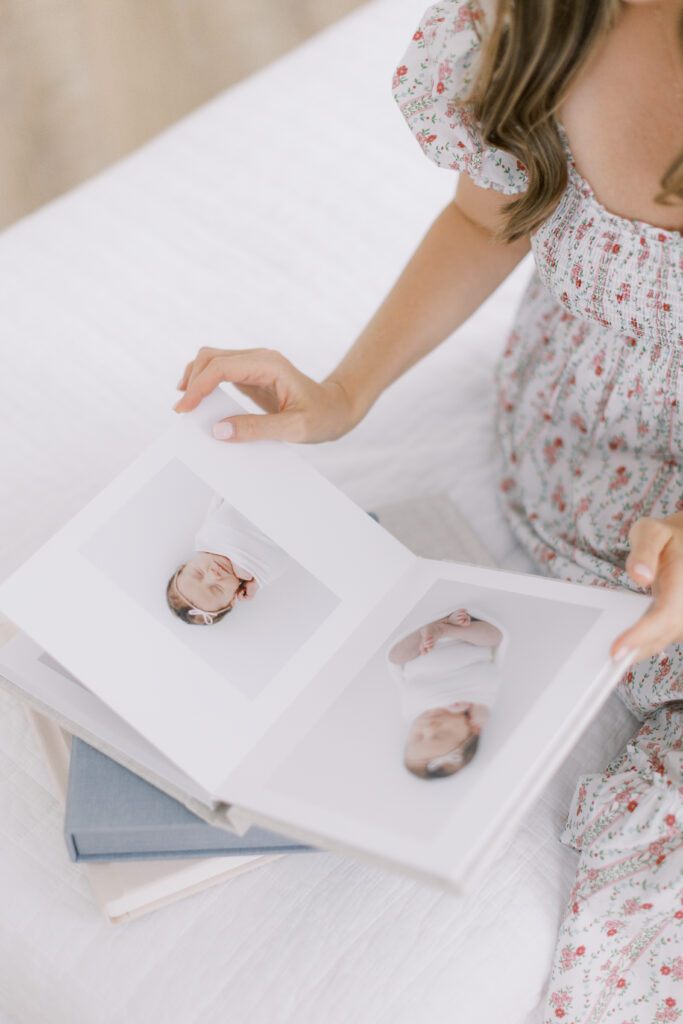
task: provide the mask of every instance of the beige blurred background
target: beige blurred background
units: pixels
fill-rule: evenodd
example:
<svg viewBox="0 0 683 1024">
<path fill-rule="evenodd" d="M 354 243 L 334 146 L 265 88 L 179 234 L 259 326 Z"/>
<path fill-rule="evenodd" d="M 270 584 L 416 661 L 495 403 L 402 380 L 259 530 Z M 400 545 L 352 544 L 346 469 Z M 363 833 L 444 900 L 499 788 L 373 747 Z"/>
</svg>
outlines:
<svg viewBox="0 0 683 1024">
<path fill-rule="evenodd" d="M 0 228 L 95 173 L 192 109 L 360 5 L 364 0 L 0 0 Z"/>
</svg>

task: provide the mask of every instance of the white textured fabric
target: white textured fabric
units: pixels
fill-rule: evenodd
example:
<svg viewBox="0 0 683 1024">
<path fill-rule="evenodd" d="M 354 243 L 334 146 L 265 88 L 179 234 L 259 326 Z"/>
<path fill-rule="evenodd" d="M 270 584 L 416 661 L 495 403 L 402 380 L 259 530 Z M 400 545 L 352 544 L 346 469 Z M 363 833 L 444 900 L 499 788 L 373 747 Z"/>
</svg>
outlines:
<svg viewBox="0 0 683 1024">
<path fill-rule="evenodd" d="M 6 575 L 72 515 L 165 426 L 181 370 L 198 346 L 276 346 L 312 375 L 327 373 L 368 318 L 430 221 L 452 193 L 454 177 L 430 164 L 411 141 L 391 96 L 391 75 L 424 6 L 408 0 L 378 0 L 210 104 L 111 170 L 0 235 L 0 480 L 0 575 Z M 78 866 L 69 862 L 61 834 L 61 814 L 19 705 L 0 693 L 0 1006 L 7 1019 L 27 1024 L 128 1024 L 248 1021 L 252 1024 L 415 1024 L 522 1024 L 528 1020 L 547 978 L 563 902 L 573 879 L 577 856 L 557 841 L 578 774 L 601 768 L 634 731 L 633 719 L 614 697 L 548 786 L 478 890 L 463 902 L 413 881 L 327 853 L 294 855 L 116 930 L 102 922 Z M 496 500 L 497 456 L 493 430 L 492 370 L 529 267 L 521 267 L 458 334 L 388 390 L 359 427 L 336 444 L 302 448 L 302 453 L 364 507 L 447 490 L 503 566 L 530 569 L 504 522 Z"/>
<path fill-rule="evenodd" d="M 288 561 L 286 554 L 272 541 L 256 527 L 218 495 L 214 495 L 207 511 L 205 519 L 196 534 L 194 540 L 196 550 L 222 555 L 230 559 L 237 574 L 243 579 L 255 579 L 261 588 L 271 583 L 285 571 Z"/>
</svg>

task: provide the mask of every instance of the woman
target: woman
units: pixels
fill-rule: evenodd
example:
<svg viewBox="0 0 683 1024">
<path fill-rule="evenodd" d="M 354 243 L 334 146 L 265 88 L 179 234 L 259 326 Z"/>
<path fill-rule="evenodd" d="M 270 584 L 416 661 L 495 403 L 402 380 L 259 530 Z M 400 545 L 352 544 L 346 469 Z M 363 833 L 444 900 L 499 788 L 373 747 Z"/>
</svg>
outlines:
<svg viewBox="0 0 683 1024">
<path fill-rule="evenodd" d="M 452 333 L 506 277 L 531 247 L 536 266 L 497 370 L 498 430 L 505 466 L 499 490 L 504 511 L 520 542 L 543 573 L 590 584 L 652 591 L 654 602 L 642 618 L 613 641 L 610 654 L 637 662 L 619 682 L 618 692 L 643 724 L 623 754 L 603 771 L 580 779 L 563 838 L 582 853 L 557 948 L 544 1020 L 587 1023 L 673 1021 L 683 1008 L 683 736 L 683 476 L 682 366 L 683 352 L 683 3 L 679 0 L 505 0 L 485 4 L 446 0 L 429 9 L 396 69 L 394 91 L 402 112 L 427 156 L 460 173 L 455 198 L 438 216 L 390 294 L 343 360 L 321 384 L 309 379 L 276 352 L 202 349 L 184 371 L 179 412 L 193 409 L 221 380 L 232 380 L 264 408 L 267 416 L 231 416 L 215 427 L 215 435 L 231 443 L 264 437 L 313 442 L 341 436 L 366 414 L 382 390 Z"/>
</svg>

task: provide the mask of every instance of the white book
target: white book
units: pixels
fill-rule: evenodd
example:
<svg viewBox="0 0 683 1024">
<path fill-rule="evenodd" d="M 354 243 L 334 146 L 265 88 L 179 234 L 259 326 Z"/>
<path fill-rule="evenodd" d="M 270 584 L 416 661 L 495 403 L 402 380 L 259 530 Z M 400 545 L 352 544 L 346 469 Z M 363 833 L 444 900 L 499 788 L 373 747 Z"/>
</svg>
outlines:
<svg viewBox="0 0 683 1024">
<path fill-rule="evenodd" d="M 0 650 L 0 669 L 7 680 L 123 761 L 144 767 L 148 777 L 214 824 L 243 831 L 254 822 L 320 847 L 345 851 L 461 892 L 474 884 L 630 663 L 609 659 L 611 641 L 649 607 L 648 596 L 475 565 L 477 554 L 451 562 L 417 555 L 320 476 L 291 446 L 280 442 L 227 444 L 214 441 L 210 425 L 242 408 L 220 388 L 189 415 L 171 415 L 169 429 L 0 586 L 0 608 L 21 631 Z"/>
<path fill-rule="evenodd" d="M 82 865 L 101 911 L 109 923 L 121 923 L 137 917 L 277 859 L 279 855 L 261 856 L 192 858 L 170 861 L 124 861 Z M 70 753 L 70 735 L 52 720 L 27 707 L 26 712 L 46 763 L 55 789 L 55 794 L 63 805 L 66 798 Z"/>
</svg>

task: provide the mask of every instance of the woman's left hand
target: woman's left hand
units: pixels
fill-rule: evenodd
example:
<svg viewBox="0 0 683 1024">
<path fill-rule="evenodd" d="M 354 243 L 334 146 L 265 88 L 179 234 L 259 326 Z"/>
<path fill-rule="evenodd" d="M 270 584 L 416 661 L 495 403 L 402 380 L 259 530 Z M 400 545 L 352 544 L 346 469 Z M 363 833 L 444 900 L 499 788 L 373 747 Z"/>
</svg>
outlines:
<svg viewBox="0 0 683 1024">
<path fill-rule="evenodd" d="M 644 517 L 633 523 L 629 535 L 630 551 L 624 566 L 632 580 L 641 586 L 651 586 L 653 602 L 641 618 L 614 641 L 610 653 L 614 660 L 618 660 L 630 651 L 636 651 L 636 660 L 642 660 L 658 653 L 673 642 L 683 642 L 683 513 L 676 513 L 664 518 Z"/>
</svg>

